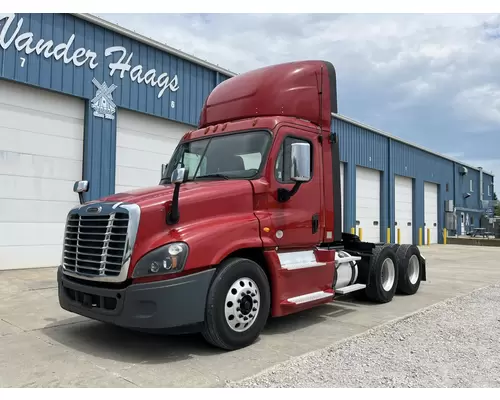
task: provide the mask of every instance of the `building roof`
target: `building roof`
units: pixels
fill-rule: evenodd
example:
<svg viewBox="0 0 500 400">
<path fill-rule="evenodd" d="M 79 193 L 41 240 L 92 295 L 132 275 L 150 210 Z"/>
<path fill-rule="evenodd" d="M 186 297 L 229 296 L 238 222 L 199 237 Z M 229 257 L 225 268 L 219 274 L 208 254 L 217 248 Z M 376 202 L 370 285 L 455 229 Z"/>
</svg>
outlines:
<svg viewBox="0 0 500 400">
<path fill-rule="evenodd" d="M 332 113 L 332 117 L 336 118 L 362 128 L 373 132 L 391 139 L 402 143 L 412 147 L 447 160 L 454 162 L 458 164 L 474 170 L 479 171 L 482 167 L 473 166 L 452 158 L 415 144 L 392 135 L 386 132 L 354 120 L 342 115 L 338 114 Z M 494 176 L 494 174 L 483 170 L 483 173 L 488 174 L 486 175 Z"/>
<path fill-rule="evenodd" d="M 97 25 L 133 39 L 186 60 L 204 67 L 218 72 L 230 77 L 236 76 L 236 73 L 204 60 L 169 46 L 153 39 L 145 36 L 116 24 L 89 13 L 72 13 L 72 15 Z M 339 119 L 357 126 L 368 130 L 426 152 L 451 161 L 471 169 L 480 171 L 480 167 L 472 166 L 460 161 L 425 148 L 397 137 L 378 129 L 364 124 L 339 114 L 332 114 L 332 116 Z M 483 171 L 489 175 L 494 176 L 492 173 Z"/>
<path fill-rule="evenodd" d="M 189 61 L 193 63 L 218 72 L 230 77 L 238 75 L 237 74 L 219 66 L 186 53 L 138 33 L 89 13 L 72 13 L 72 15 L 97 25 L 133 39 L 178 57 Z"/>
</svg>

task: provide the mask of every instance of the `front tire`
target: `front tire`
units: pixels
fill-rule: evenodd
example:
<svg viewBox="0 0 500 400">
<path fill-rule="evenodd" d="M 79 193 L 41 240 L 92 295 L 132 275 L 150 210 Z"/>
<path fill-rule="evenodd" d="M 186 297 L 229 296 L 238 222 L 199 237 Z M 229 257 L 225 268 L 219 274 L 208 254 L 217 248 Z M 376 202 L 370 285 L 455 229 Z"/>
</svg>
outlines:
<svg viewBox="0 0 500 400">
<path fill-rule="evenodd" d="M 383 246 L 378 246 L 373 249 L 373 254 L 371 258 L 369 273 L 369 284 L 366 289 L 366 295 L 369 300 L 379 303 L 386 303 L 391 301 L 395 294 L 398 282 L 398 271 L 396 254 L 392 248 L 393 246 L 385 245 Z"/>
<path fill-rule="evenodd" d="M 270 305 L 270 287 L 266 274 L 258 264 L 251 260 L 240 258 L 233 258 L 224 261 L 218 268 L 208 293 L 204 328 L 202 334 L 206 341 L 215 346 L 227 350 L 236 350 L 250 345 L 258 338 L 266 323 L 269 315 Z"/>
</svg>

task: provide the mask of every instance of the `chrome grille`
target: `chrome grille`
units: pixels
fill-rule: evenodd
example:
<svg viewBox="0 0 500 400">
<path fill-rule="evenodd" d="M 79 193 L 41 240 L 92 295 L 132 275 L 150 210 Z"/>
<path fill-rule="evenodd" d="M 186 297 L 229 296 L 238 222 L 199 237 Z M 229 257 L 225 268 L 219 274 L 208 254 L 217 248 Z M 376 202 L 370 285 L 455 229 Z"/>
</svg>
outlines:
<svg viewBox="0 0 500 400">
<path fill-rule="evenodd" d="M 63 264 L 67 271 L 99 277 L 117 277 L 121 271 L 127 246 L 127 233 L 129 221 L 129 213 L 121 212 L 114 212 L 108 215 L 89 215 L 69 214 L 67 222 L 64 241 Z"/>
</svg>

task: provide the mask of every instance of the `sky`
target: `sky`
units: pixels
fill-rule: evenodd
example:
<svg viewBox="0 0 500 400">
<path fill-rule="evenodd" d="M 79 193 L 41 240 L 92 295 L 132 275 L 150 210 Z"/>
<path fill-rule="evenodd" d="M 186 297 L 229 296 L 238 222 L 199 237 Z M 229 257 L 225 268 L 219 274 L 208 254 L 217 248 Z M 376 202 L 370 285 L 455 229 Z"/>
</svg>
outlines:
<svg viewBox="0 0 500 400">
<path fill-rule="evenodd" d="M 322 59 L 332 62 L 337 72 L 339 113 L 355 120 L 388 132 L 393 135 L 475 166 L 480 166 L 500 177 L 500 14 L 478 14 L 96 14 L 103 18 L 190 54 L 237 73 L 272 64 L 303 59 Z"/>
</svg>

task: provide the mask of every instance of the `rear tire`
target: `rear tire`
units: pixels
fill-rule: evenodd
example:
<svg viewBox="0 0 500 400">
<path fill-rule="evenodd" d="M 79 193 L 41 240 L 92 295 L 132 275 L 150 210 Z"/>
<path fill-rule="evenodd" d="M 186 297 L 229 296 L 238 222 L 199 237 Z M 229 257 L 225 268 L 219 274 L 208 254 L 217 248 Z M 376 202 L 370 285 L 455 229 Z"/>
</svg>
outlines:
<svg viewBox="0 0 500 400">
<path fill-rule="evenodd" d="M 398 292 L 407 295 L 413 295 L 418 291 L 422 277 L 422 267 L 420 264 L 420 251 L 416 245 L 401 245 L 396 254 L 398 265 L 399 274 L 398 285 Z"/>
<path fill-rule="evenodd" d="M 370 263 L 369 276 L 369 284 L 366 288 L 366 295 L 369 300 L 380 303 L 386 303 L 391 301 L 395 294 L 398 282 L 398 277 L 397 258 L 395 252 L 390 245 L 386 245 L 382 246 L 378 246 L 374 248 Z"/>
<path fill-rule="evenodd" d="M 234 258 L 223 261 L 218 268 L 208 293 L 204 328 L 202 334 L 206 341 L 215 346 L 227 350 L 236 350 L 250 345 L 258 338 L 268 319 L 270 307 L 270 286 L 266 274 L 258 264 L 251 260 L 240 258 Z"/>
</svg>

